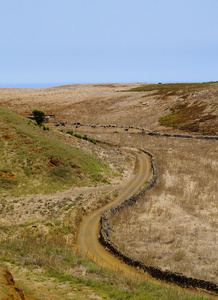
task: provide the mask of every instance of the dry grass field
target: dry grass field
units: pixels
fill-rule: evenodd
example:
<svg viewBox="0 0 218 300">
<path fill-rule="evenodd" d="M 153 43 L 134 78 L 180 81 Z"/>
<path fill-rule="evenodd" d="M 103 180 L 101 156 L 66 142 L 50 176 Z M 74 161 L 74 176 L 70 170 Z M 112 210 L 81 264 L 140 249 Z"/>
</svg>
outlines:
<svg viewBox="0 0 218 300">
<path fill-rule="evenodd" d="M 103 84 L 97 85 L 91 84 L 63 86 L 59 87 L 39 89 L 0 89 L 0 106 L 7 108 L 24 116 L 28 116 L 34 109 L 38 109 L 42 110 L 47 114 L 54 114 L 55 118 L 51 120 L 56 124 L 64 123 L 67 126 L 71 126 L 73 123 L 110 125 L 114 124 L 128 128 L 132 126 L 160 132 L 177 132 L 181 130 L 195 133 L 214 134 L 218 133 L 217 113 L 218 113 L 217 99 L 218 95 L 218 82 L 213 83 L 199 84 L 158 84 L 154 85 L 130 84 Z"/>
<path fill-rule="evenodd" d="M 142 261 L 149 265 L 155 265 L 166 269 L 184 273 L 185 275 L 217 282 L 218 274 L 218 191 L 217 187 L 218 169 L 218 148 L 217 141 L 192 140 L 134 135 L 124 135 L 104 136 L 99 133 L 98 138 L 109 140 L 120 145 L 134 145 L 152 152 L 155 156 L 159 175 L 157 185 L 151 190 L 133 207 L 124 209 L 121 214 L 110 219 L 113 230 L 112 239 L 118 244 L 121 250 Z"/>
</svg>

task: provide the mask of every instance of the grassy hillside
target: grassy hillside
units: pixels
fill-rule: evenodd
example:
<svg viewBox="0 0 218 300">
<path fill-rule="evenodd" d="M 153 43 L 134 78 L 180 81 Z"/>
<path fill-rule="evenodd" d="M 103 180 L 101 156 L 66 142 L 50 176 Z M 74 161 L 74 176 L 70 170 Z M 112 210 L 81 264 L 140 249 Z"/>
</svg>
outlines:
<svg viewBox="0 0 218 300">
<path fill-rule="evenodd" d="M 218 82 L 206 82 L 204 83 L 181 83 L 159 84 L 149 84 L 127 90 L 131 92 L 152 92 L 153 97 L 155 95 L 167 104 L 169 102 L 169 98 L 173 96 L 177 97 L 176 101 L 173 105 L 169 105 L 170 113 L 161 117 L 158 122 L 161 126 L 171 127 L 188 132 L 194 132 L 206 135 L 216 135 L 218 130 L 217 113 L 217 94 Z M 207 97 L 214 97 L 214 101 L 208 101 Z"/>
<path fill-rule="evenodd" d="M 189 92 L 194 91 L 200 89 L 207 88 L 214 85 L 218 85 L 218 82 L 205 82 L 201 83 L 174 83 L 160 84 L 162 83 L 156 84 L 149 84 L 143 85 L 139 87 L 133 88 L 127 91 L 136 92 L 140 92 L 155 91 L 159 94 L 163 94 L 167 93 L 171 95 L 177 95 L 183 92 Z"/>
<path fill-rule="evenodd" d="M 63 190 L 72 186 L 90 185 L 94 182 L 93 179 L 101 174 L 102 166 L 98 160 L 84 153 L 77 149 L 63 143 L 59 140 L 52 138 L 50 132 L 38 127 L 31 121 L 3 108 L 0 108 L 0 189 L 1 193 L 8 195 L 20 195 L 42 193 L 49 193 Z"/>
</svg>

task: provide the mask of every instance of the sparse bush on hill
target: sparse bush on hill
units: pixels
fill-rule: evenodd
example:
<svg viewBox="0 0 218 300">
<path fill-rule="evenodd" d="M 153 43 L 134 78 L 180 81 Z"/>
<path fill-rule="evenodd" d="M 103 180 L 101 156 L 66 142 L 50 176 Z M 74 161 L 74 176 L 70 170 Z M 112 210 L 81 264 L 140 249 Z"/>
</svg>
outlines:
<svg viewBox="0 0 218 300">
<path fill-rule="evenodd" d="M 43 130 L 48 130 L 49 131 L 50 130 L 49 127 L 42 124 L 43 125 L 39 126 L 43 128 Z"/>
<path fill-rule="evenodd" d="M 73 135 L 73 131 L 69 130 L 65 133 L 72 135 Z M 63 133 L 63 130 L 62 131 Z"/>
<path fill-rule="evenodd" d="M 74 137 L 81 139 L 83 137 L 79 134 L 74 134 Z"/>
</svg>

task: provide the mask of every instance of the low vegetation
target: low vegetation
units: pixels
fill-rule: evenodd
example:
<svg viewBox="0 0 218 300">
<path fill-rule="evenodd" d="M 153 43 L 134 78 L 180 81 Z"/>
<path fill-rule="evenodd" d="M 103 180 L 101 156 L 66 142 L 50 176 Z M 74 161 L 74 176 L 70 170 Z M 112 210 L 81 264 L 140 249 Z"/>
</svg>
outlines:
<svg viewBox="0 0 218 300">
<path fill-rule="evenodd" d="M 217 112 L 217 103 L 212 101 L 207 102 L 207 99 L 205 99 L 208 95 L 213 98 L 217 93 L 218 82 L 207 82 L 203 83 L 180 83 L 158 84 L 149 84 L 128 90 L 130 92 L 152 92 L 152 95 L 158 97 L 164 104 L 168 104 L 169 97 L 175 96 L 176 103 L 169 105 L 170 113 L 159 118 L 158 123 L 163 126 L 171 127 L 188 132 L 199 133 L 205 135 L 214 135 L 218 133 Z M 206 95 L 199 93 L 207 91 L 209 90 Z M 150 93 L 144 97 L 146 97 L 151 95 Z M 209 95 L 212 90 L 213 94 Z"/>
<path fill-rule="evenodd" d="M 156 84 L 146 84 L 139 87 L 133 88 L 127 91 L 130 92 L 141 92 L 156 91 L 158 95 L 159 94 L 178 95 L 182 93 L 187 92 L 187 93 L 193 91 L 200 89 L 206 88 L 214 85 L 217 86 L 218 84 L 218 82 L 205 82 L 201 83 L 174 83 L 160 84 L 162 83 Z"/>
<path fill-rule="evenodd" d="M 77 138 L 85 140 L 90 142 L 94 144 L 96 144 L 96 141 L 90 138 L 86 135 L 82 136 L 79 134 L 74 134 L 72 130 L 67 130 L 66 133 L 71 135 Z"/>
<path fill-rule="evenodd" d="M 16 238 L 0 243 L 0 260 L 10 264 L 12 270 L 18 265 L 20 270 L 25 268 L 25 273 L 28 274 L 26 281 L 22 281 L 23 284 L 31 283 L 32 286 L 36 286 L 37 282 L 31 282 L 31 278 L 39 269 L 44 276 L 44 281 L 49 281 L 49 277 L 56 281 L 49 289 L 51 293 L 55 293 L 55 288 L 59 284 L 57 282 L 70 284 L 71 290 L 78 291 L 89 288 L 90 293 L 94 291 L 104 299 L 115 299 L 119 300 L 124 299 L 170 299 L 205 300 L 210 298 L 196 295 L 189 295 L 181 291 L 172 289 L 174 288 L 165 287 L 149 282 L 139 282 L 123 277 L 122 274 L 115 274 L 114 272 L 103 269 L 88 259 L 80 256 L 67 247 L 65 238 L 61 232 L 57 231 L 46 235 L 30 226 L 23 228 L 23 231 L 14 227 L 12 231 L 19 230 L 21 236 Z M 72 299 L 67 294 L 65 299 Z"/>
<path fill-rule="evenodd" d="M 183 103 L 178 103 L 171 108 L 171 114 L 164 116 L 159 119 L 159 124 L 164 126 L 171 127 L 190 132 L 200 132 L 205 135 L 215 135 L 217 131 L 217 128 L 210 126 L 210 123 L 205 123 L 206 121 L 211 120 L 216 118 L 215 114 L 208 113 L 204 113 L 208 105 L 201 103 L 195 103 L 190 105 L 188 102 L 181 102 Z"/>
</svg>

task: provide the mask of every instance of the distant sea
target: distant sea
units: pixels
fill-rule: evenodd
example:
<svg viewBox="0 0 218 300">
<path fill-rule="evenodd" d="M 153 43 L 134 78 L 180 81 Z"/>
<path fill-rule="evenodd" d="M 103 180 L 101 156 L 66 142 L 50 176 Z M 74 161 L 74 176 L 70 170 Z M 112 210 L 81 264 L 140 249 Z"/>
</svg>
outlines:
<svg viewBox="0 0 218 300">
<path fill-rule="evenodd" d="M 25 83 L 27 84 L 23 83 L 6 84 L 1 84 L 0 82 L 0 88 L 25 88 L 36 89 L 52 87 L 66 85 L 71 85 L 76 83 Z"/>
</svg>

